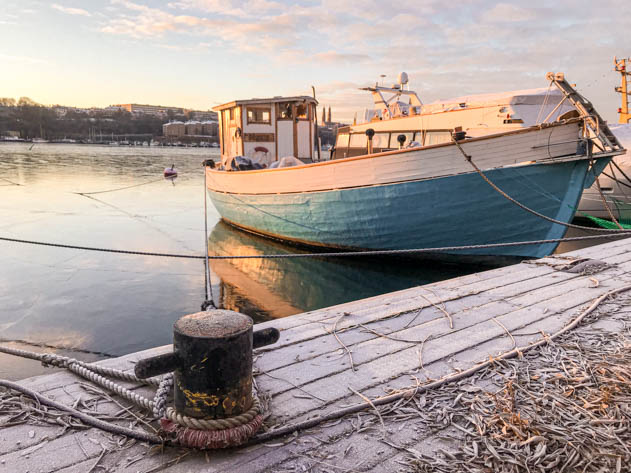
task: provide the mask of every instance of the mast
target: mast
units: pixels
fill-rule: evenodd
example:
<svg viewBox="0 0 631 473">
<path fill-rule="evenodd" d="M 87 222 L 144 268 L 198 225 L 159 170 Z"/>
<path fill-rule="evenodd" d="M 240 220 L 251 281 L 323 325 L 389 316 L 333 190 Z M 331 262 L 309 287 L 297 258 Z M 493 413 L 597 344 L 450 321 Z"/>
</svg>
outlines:
<svg viewBox="0 0 631 473">
<path fill-rule="evenodd" d="M 631 73 L 627 71 L 626 67 L 628 59 L 617 60 L 614 56 L 614 61 L 615 71 L 620 72 L 621 76 L 621 86 L 615 88 L 615 91 L 621 94 L 622 104 L 621 108 L 618 109 L 619 117 L 619 123 L 624 124 L 631 122 L 631 113 L 629 113 L 629 96 L 631 94 L 628 90 L 628 77 Z"/>
</svg>

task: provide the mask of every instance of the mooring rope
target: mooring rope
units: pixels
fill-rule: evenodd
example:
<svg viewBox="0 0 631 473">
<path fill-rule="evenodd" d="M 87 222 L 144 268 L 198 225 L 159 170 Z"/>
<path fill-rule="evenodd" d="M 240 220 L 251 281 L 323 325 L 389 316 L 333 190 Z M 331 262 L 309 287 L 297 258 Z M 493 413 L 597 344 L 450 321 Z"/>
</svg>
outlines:
<svg viewBox="0 0 631 473">
<path fill-rule="evenodd" d="M 611 219 L 621 231 L 625 229 L 622 226 L 618 221 L 614 215 L 613 212 L 608 204 L 603 192 L 598 178 L 596 178 L 596 183 L 598 192 L 601 199 L 602 203 Z"/>
<path fill-rule="evenodd" d="M 205 252 L 205 299 L 201 306 L 201 310 L 204 311 L 212 308 L 216 308 L 213 295 L 209 259 L 209 250 L 208 219 L 207 203 L 208 199 L 207 190 L 207 183 L 206 162 L 204 162 L 204 220 Z"/>
<path fill-rule="evenodd" d="M 159 179 L 156 179 L 132 185 L 111 189 L 99 191 L 91 192 L 70 192 L 73 194 L 85 196 L 113 192 L 137 187 L 142 186 L 160 181 L 164 181 L 164 177 Z"/>
<path fill-rule="evenodd" d="M 623 235 L 631 233 L 631 229 L 627 230 L 611 230 L 606 234 L 595 235 L 514 242 L 456 246 L 409 249 L 352 251 L 338 252 L 304 253 L 273 254 L 259 255 L 227 255 L 223 256 L 217 255 L 207 256 L 209 260 L 247 259 L 274 259 L 344 257 L 379 256 L 386 255 L 400 255 L 472 250 L 521 246 L 589 240 L 596 239 L 619 238 Z M 63 244 L 4 237 L 0 237 L 0 241 L 20 243 L 63 248 L 132 255 L 192 259 L 206 259 L 206 255 L 200 255 L 150 252 L 124 250 Z"/>
<path fill-rule="evenodd" d="M 490 180 L 482 170 L 476 165 L 471 156 L 466 153 L 461 146 L 452 133 L 452 139 L 454 143 L 463 155 L 465 159 L 482 178 L 488 184 L 498 193 L 508 200 L 524 210 L 536 216 L 552 223 L 564 226 L 570 228 L 578 229 L 586 231 L 603 232 L 617 232 L 624 233 L 631 232 L 631 230 L 616 230 L 582 226 L 560 221 L 540 213 L 526 206 L 509 195 Z"/>
<path fill-rule="evenodd" d="M 253 420 L 261 411 L 261 405 L 257 395 L 253 392 L 253 403 L 249 410 L 237 416 L 222 419 L 199 419 L 179 414 L 172 408 L 166 408 L 166 400 L 173 385 L 173 378 L 171 374 L 165 375 L 162 379 L 152 378 L 139 378 L 132 373 L 95 364 L 87 363 L 72 358 L 50 353 L 39 353 L 0 345 L 0 352 L 11 355 L 39 361 L 45 366 L 52 366 L 66 369 L 115 393 L 159 417 L 164 417 L 182 426 L 202 430 L 222 430 L 237 427 Z M 155 385 L 157 389 L 153 400 L 149 399 L 106 378 L 105 376 L 133 383 Z"/>
</svg>

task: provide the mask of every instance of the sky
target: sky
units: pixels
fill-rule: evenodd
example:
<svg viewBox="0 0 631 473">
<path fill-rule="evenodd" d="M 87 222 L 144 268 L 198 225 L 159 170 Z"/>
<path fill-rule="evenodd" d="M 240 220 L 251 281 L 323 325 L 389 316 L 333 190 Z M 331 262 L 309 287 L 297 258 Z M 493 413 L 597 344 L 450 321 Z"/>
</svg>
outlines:
<svg viewBox="0 0 631 473">
<path fill-rule="evenodd" d="M 394 83 L 399 72 L 407 71 L 411 85 L 424 103 L 456 96 L 549 86 L 544 73 L 562 71 L 608 120 L 617 121 L 619 74 L 613 71 L 613 57 L 631 57 L 631 0 L 601 0 L 595 3 L 578 0 L 499 2 L 484 0 L 424 0 L 389 2 L 382 0 L 181 0 L 0 0 L 0 98 L 27 96 L 40 103 L 101 107 L 118 103 L 148 103 L 205 110 L 230 100 L 282 95 L 311 95 L 312 84 L 321 104 L 333 107 L 333 119 L 349 121 L 372 103 L 370 95 L 357 89 L 384 79 L 385 86 Z"/>
</svg>

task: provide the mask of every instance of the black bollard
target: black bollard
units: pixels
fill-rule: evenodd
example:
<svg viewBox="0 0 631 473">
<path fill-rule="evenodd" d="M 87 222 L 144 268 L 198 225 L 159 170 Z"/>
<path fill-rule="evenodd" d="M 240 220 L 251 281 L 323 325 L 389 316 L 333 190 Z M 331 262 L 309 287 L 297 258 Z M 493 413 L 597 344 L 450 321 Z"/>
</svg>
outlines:
<svg viewBox="0 0 631 473">
<path fill-rule="evenodd" d="M 280 336 L 277 329 L 271 328 L 253 333 L 253 323 L 251 318 L 236 312 L 225 310 L 214 310 L 192 314 L 182 317 L 174 324 L 174 352 L 138 361 L 135 369 L 136 375 L 142 379 L 174 370 L 174 398 L 175 408 L 179 413 L 196 418 L 223 418 L 238 415 L 248 410 L 252 404 L 252 349 L 276 342 Z"/>
</svg>

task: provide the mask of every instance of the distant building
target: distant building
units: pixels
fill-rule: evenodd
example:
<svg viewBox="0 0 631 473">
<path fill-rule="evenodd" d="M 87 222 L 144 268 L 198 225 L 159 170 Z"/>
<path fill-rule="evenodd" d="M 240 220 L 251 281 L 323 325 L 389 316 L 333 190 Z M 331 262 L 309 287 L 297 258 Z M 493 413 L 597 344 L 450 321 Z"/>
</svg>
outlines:
<svg viewBox="0 0 631 473">
<path fill-rule="evenodd" d="M 203 121 L 202 124 L 202 134 L 206 136 L 218 136 L 218 122 L 216 121 Z"/>
<path fill-rule="evenodd" d="M 195 136 L 204 134 L 203 133 L 203 126 L 201 122 L 197 121 L 189 121 L 185 122 L 185 134 L 187 135 L 191 135 Z"/>
<path fill-rule="evenodd" d="M 205 111 L 185 110 L 189 115 L 192 120 L 205 121 L 213 121 L 218 122 L 218 116 L 217 112 L 209 111 Z"/>
<path fill-rule="evenodd" d="M 174 121 L 163 125 L 163 135 L 167 137 L 175 137 L 184 136 L 186 133 L 186 127 L 184 123 L 180 121 Z"/>
<path fill-rule="evenodd" d="M 166 116 L 170 112 L 177 115 L 182 115 L 185 113 L 185 109 L 177 107 L 172 107 L 157 105 L 133 104 L 116 104 L 107 108 L 113 107 L 117 107 L 121 110 L 125 110 L 133 114 L 146 114 L 158 116 Z"/>
<path fill-rule="evenodd" d="M 163 135 L 166 137 L 182 137 L 187 136 L 204 137 L 217 137 L 218 133 L 218 123 L 215 121 L 206 121 L 202 122 L 196 121 L 189 121 L 185 122 L 177 121 L 173 121 L 163 125 Z"/>
</svg>

